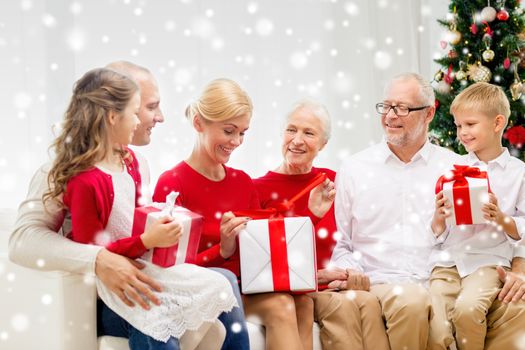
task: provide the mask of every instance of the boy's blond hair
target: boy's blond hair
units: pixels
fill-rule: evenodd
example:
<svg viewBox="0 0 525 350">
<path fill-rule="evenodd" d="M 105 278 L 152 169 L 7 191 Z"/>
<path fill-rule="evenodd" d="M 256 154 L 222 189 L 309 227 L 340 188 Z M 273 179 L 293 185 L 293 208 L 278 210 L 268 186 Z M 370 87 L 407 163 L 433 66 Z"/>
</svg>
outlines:
<svg viewBox="0 0 525 350">
<path fill-rule="evenodd" d="M 476 111 L 486 115 L 489 117 L 495 117 L 502 114 L 505 118 L 505 124 L 507 124 L 510 113 L 510 104 L 506 95 L 501 87 L 485 82 L 477 82 L 464 90 L 455 97 L 450 107 L 450 113 L 453 114 L 460 111 Z"/>
</svg>

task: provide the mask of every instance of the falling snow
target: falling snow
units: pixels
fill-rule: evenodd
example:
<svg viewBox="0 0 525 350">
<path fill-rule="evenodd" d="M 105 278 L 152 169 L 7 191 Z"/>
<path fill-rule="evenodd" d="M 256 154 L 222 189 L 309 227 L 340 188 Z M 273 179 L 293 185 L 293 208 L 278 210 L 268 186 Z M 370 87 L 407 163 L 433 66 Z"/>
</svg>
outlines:
<svg viewBox="0 0 525 350">
<path fill-rule="evenodd" d="M 195 99 L 205 83 L 214 78 L 229 77 L 239 82 L 252 98 L 254 106 L 252 121 L 242 146 L 233 154 L 229 165 L 245 170 L 249 175 L 256 177 L 276 168 L 281 160 L 280 122 L 293 102 L 302 97 L 315 97 L 328 107 L 334 126 L 332 138 L 316 160 L 316 164 L 337 170 L 344 158 L 381 139 L 381 128 L 373 106 L 381 99 L 382 85 L 387 78 L 402 71 L 421 69 L 428 77 L 433 74 L 432 56 L 441 33 L 434 19 L 445 16 L 446 8 L 435 8 L 433 2 L 418 6 L 416 11 L 410 11 L 402 0 L 302 2 L 300 16 L 297 11 L 298 1 L 250 1 L 239 6 L 192 0 L 167 2 L 161 6 L 152 1 L 121 0 L 107 2 L 102 12 L 97 1 L 75 0 L 63 8 L 43 6 L 39 1 L 22 0 L 0 5 L 0 61 L 5 70 L 2 79 L 9 82 L 9 88 L 0 92 L 4 113 L 13 122 L 0 133 L 0 144 L 6 151 L 0 157 L 0 207 L 16 208 L 26 194 L 27 185 L 38 165 L 49 159 L 47 148 L 59 126 L 75 80 L 88 69 L 119 59 L 134 61 L 147 66 L 158 79 L 165 122 L 156 126 L 152 132 L 152 144 L 142 151 L 150 163 L 153 186 L 159 174 L 190 154 L 195 137 L 191 125 L 183 116 L 188 101 Z M 46 322 L 19 310 L 7 316 L 8 325 L 0 327 L 0 347 L 18 333 L 29 333 L 36 324 L 40 326 Z M 0 260 L 1 292 L 14 292 L 19 277 Z M 50 308 L 58 302 L 54 294 L 43 292 L 35 299 L 39 306 Z M 396 31 L 382 24 L 418 12 L 423 16 L 415 21 L 396 21 Z M 406 38 L 429 44 L 427 53 L 416 52 L 414 43 Z M 413 224 L 423 224 L 422 216 L 411 212 L 407 218 Z M 97 236 L 97 243 L 104 244 L 111 240 L 107 233 L 103 232 Z M 39 258 L 35 264 L 44 270 L 51 262 Z M 290 255 L 293 264 L 302 264 L 302 255 Z M 329 238 L 326 229 L 316 232 L 320 240 Z M 385 251 L 388 241 L 374 246 L 379 251 Z M 241 332 L 242 324 L 232 324 L 232 332 Z M 358 261 L 364 258 L 357 250 L 352 256 Z M 88 276 L 83 282 L 92 286 L 95 280 Z M 339 240 L 343 234 L 337 231 L 330 239 Z M 397 286 L 393 293 L 403 294 L 402 286 Z M 520 340 L 520 348 L 525 348 L 525 334 Z M 347 298 L 355 298 L 355 292 L 348 292 Z"/>
</svg>

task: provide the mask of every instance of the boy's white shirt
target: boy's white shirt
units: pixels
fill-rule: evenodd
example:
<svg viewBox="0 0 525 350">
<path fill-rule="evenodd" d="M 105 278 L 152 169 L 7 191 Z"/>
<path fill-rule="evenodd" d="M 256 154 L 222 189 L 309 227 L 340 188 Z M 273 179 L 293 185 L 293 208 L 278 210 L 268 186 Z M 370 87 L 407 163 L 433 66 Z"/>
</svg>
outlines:
<svg viewBox="0 0 525 350">
<path fill-rule="evenodd" d="M 95 265 L 96 257 L 102 247 L 93 245 L 75 243 L 61 234 L 70 230 L 60 228 L 68 226 L 68 212 L 49 200 L 43 207 L 42 196 L 48 188 L 47 177 L 52 164 L 46 163 L 37 170 L 30 183 L 26 199 L 20 204 L 14 229 L 9 239 L 9 257 L 13 262 L 26 267 L 47 271 L 56 270 L 74 273 L 95 274 Z M 143 156 L 138 152 L 134 151 L 139 162 L 139 167 L 144 188 L 148 190 L 142 193 L 146 204 L 152 200 L 149 188 L 150 177 L 148 164 Z"/>
<path fill-rule="evenodd" d="M 473 152 L 462 157 L 463 164 L 485 168 L 488 174 L 491 190 L 497 197 L 500 210 L 515 220 L 519 235 L 522 239 L 515 241 L 502 231 L 491 224 L 468 225 L 458 226 L 450 226 L 440 239 L 436 240 L 437 244 L 433 250 L 430 259 L 430 266 L 456 266 L 461 277 L 467 276 L 482 266 L 491 266 L 500 265 L 509 267 L 513 257 L 520 257 L 525 258 L 525 242 L 523 238 L 525 233 L 525 163 L 509 154 L 506 148 L 503 153 L 495 159 L 487 163 L 481 162 Z"/>
</svg>

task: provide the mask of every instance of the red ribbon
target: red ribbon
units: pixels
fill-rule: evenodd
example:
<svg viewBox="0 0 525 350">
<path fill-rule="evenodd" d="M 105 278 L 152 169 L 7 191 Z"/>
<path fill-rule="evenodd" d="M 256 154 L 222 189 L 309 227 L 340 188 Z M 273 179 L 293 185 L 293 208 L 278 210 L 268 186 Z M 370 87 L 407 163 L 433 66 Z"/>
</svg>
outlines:
<svg viewBox="0 0 525 350">
<path fill-rule="evenodd" d="M 296 201 L 304 195 L 310 192 L 314 188 L 323 182 L 324 182 L 327 177 L 325 173 L 320 173 L 315 176 L 305 188 L 289 200 L 285 200 L 274 207 L 265 209 L 255 209 L 236 211 L 233 212 L 235 216 L 245 216 L 249 217 L 253 219 L 265 219 L 277 217 L 284 217 L 287 212 L 293 209 Z"/>
<path fill-rule="evenodd" d="M 280 217 L 281 218 L 272 218 L 268 220 L 269 235 L 270 249 L 271 255 L 272 275 L 274 291 L 290 291 L 289 268 L 287 250 L 286 233 L 284 221 L 284 218 Z"/>
<path fill-rule="evenodd" d="M 448 85 L 452 84 L 453 80 L 452 73 L 453 69 L 453 65 L 451 64 L 450 64 L 446 74 L 444 78 L 444 80 Z"/>
<path fill-rule="evenodd" d="M 253 219 L 268 219 L 269 239 L 274 291 L 290 291 L 289 267 L 288 262 L 286 235 L 284 220 L 285 213 L 291 210 L 297 200 L 327 179 L 326 173 L 318 173 L 303 190 L 289 200 L 284 201 L 273 208 L 238 211 L 232 212 L 237 216 L 247 216 Z"/>
<path fill-rule="evenodd" d="M 492 39 L 494 32 L 490 27 L 487 21 L 485 21 L 481 22 L 485 25 L 487 26 L 484 29 L 484 31 L 487 35 L 488 34 Z"/>
<path fill-rule="evenodd" d="M 482 171 L 476 167 L 471 167 L 463 165 L 454 165 L 454 169 L 452 170 L 452 174 L 442 175 L 438 180 L 436 184 L 435 191 L 436 194 L 443 190 L 444 183 L 449 182 L 454 182 L 453 187 L 454 209 L 457 225 L 470 224 L 473 222 L 470 202 L 469 186 L 466 177 L 487 179 L 489 193 L 491 192 L 486 171 Z"/>
</svg>

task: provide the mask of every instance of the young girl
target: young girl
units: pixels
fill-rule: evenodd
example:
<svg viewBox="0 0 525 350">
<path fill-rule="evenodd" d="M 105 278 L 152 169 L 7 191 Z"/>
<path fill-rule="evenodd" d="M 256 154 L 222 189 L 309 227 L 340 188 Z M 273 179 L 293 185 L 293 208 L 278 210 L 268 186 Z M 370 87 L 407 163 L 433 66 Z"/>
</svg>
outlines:
<svg viewBox="0 0 525 350">
<path fill-rule="evenodd" d="M 250 99 L 237 83 L 227 79 L 218 79 L 208 83 L 199 99 L 187 108 L 186 115 L 199 135 L 189 158 L 162 174 L 156 186 L 153 198 L 157 201 L 172 191 L 180 192 L 177 203 L 204 216 L 204 226 L 197 259 L 198 265 L 221 267 L 229 269 L 240 277 L 239 254 L 236 241 L 237 234 L 242 230 L 249 219 L 244 217 L 236 217 L 230 212 L 260 207 L 258 195 L 250 177 L 242 171 L 225 166 L 234 150 L 242 144 L 245 133 L 249 126 L 252 113 L 252 104 Z M 300 337 L 299 332 L 300 322 L 308 322 L 309 332 L 313 329 L 311 318 L 296 319 L 296 310 L 306 308 L 305 314 L 313 314 L 313 305 L 307 296 L 301 296 L 304 303 L 294 301 L 294 297 L 288 293 L 266 293 L 242 296 L 247 316 L 256 316 L 266 328 L 266 349 L 303 349 L 312 336 Z M 245 349 L 239 346 L 234 349 Z"/>
<path fill-rule="evenodd" d="M 105 245 L 108 250 L 136 259 L 153 247 L 167 247 L 177 243 L 181 234 L 180 225 L 167 216 L 139 236 L 130 237 L 134 211 L 140 197 L 140 177 L 137 161 L 132 151 L 127 147 L 139 122 L 137 115 L 140 103 L 139 89 L 136 84 L 125 76 L 108 69 L 95 69 L 85 74 L 75 85 L 60 136 L 53 143 L 56 155 L 49 177 L 51 191 L 44 196 L 44 200 L 56 199 L 63 195 L 63 203 L 71 213 L 72 229 L 70 236 L 73 240 L 88 244 Z M 184 335 L 180 342 L 186 347 L 193 349 L 200 340 L 196 335 L 205 333 L 217 320 L 219 313 L 233 309 L 236 302 L 228 281 L 218 273 L 189 264 L 178 265 L 165 269 L 144 261 L 145 267 L 144 272 L 159 281 L 163 286 L 163 291 L 156 294 L 161 303 L 146 310 L 139 308 L 131 308 L 102 284 L 97 282 L 97 291 L 104 303 L 143 335 L 130 336 L 130 349 L 178 349 L 177 339 Z M 215 339 L 215 344 L 208 343 L 200 348 L 220 348 L 222 341 Z M 120 320 L 107 320 L 103 318 L 101 322 L 120 322 Z"/>
</svg>

